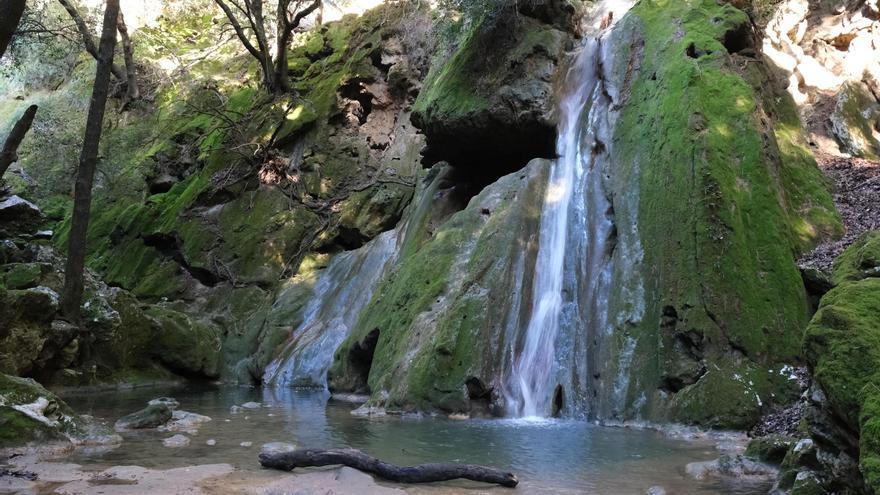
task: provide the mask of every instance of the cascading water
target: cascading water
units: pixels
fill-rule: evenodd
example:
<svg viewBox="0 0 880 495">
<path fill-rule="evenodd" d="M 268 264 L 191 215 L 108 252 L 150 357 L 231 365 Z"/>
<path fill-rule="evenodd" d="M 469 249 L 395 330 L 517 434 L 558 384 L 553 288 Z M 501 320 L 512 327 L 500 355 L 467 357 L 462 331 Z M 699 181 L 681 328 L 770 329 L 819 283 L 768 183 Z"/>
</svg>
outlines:
<svg viewBox="0 0 880 495">
<path fill-rule="evenodd" d="M 396 229 L 384 233 L 361 248 L 336 255 L 318 278 L 311 297 L 304 307 L 302 323 L 293 330 L 282 352 L 264 370 L 263 383 L 280 386 L 326 387 L 327 371 L 332 363 L 333 353 L 348 335 L 360 313 L 372 297 L 373 291 L 385 275 L 397 252 L 399 234 Z"/>
<path fill-rule="evenodd" d="M 603 0 L 596 7 L 583 45 L 566 74 L 559 106 L 560 115 L 557 144 L 558 158 L 551 171 L 543 206 L 530 316 L 525 332 L 521 351 L 514 357 L 506 376 L 505 393 L 509 413 L 523 417 L 548 416 L 560 407 L 557 386 L 575 396 L 586 397 L 588 377 L 586 372 L 587 338 L 607 331 L 607 307 L 611 273 L 610 252 L 614 226 L 609 214 L 611 208 L 602 186 L 604 169 L 611 126 L 609 115 L 612 104 L 605 90 L 602 74 L 602 40 L 613 25 L 632 5 L 630 1 Z"/>
</svg>

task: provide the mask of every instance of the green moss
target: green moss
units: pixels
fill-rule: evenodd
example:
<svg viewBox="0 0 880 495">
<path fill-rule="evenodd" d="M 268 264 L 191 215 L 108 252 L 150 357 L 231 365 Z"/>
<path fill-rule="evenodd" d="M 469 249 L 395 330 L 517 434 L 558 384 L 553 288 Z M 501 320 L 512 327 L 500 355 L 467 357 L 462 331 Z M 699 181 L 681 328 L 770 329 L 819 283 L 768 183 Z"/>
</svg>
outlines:
<svg viewBox="0 0 880 495">
<path fill-rule="evenodd" d="M 47 272 L 52 268 L 48 265 L 39 263 L 12 263 L 6 265 L 0 266 L 0 283 L 9 289 L 22 289 L 34 287 L 38 285 L 45 270 Z"/>
<path fill-rule="evenodd" d="M 858 424 L 859 411 L 867 386 L 876 382 L 880 359 L 880 317 L 880 279 L 867 279 L 856 282 L 849 282 L 837 287 L 823 297 L 820 307 L 807 329 L 806 338 L 807 357 L 814 366 L 814 375 L 825 391 L 836 412 L 853 424 Z"/>
<path fill-rule="evenodd" d="M 414 119 L 423 123 L 439 123 L 468 119 L 492 106 L 492 99 L 516 67 L 527 65 L 529 56 L 536 52 L 552 52 L 554 47 L 559 46 L 565 35 L 553 27 L 527 17 L 517 18 L 515 22 L 501 22 L 493 16 L 487 15 L 470 23 L 467 28 L 458 33 L 451 54 L 446 54 L 444 49 L 438 50 L 424 84 L 413 106 Z"/>
<path fill-rule="evenodd" d="M 863 280 L 843 283 L 824 296 L 819 309 L 807 329 L 805 341 L 806 356 L 813 369 L 815 378 L 825 392 L 832 410 L 854 431 L 859 431 L 860 445 L 859 463 L 866 480 L 875 491 L 880 487 L 880 424 L 877 419 L 880 412 L 880 279 L 871 278 Z"/>
<path fill-rule="evenodd" d="M 80 420 L 66 404 L 33 380 L 0 374 L 0 448 L 17 447 L 33 442 L 44 442 L 58 440 L 67 440 L 69 436 L 79 434 L 82 427 Z M 48 404 L 43 413 L 51 424 L 44 423 L 32 418 L 17 410 L 13 406 L 31 404 L 41 398 L 47 399 Z"/>
<path fill-rule="evenodd" d="M 496 375 L 499 358 L 495 353 L 504 346 L 500 322 L 523 288 L 513 274 L 521 249 L 531 250 L 535 245 L 529 235 L 537 229 L 548 167 L 545 160 L 529 166 L 526 171 L 504 177 L 481 192 L 466 209 L 453 215 L 433 234 L 424 231 L 424 220 L 420 216 L 430 217 L 430 212 L 418 205 L 414 208 L 398 266 L 379 287 L 363 312 L 351 335 L 336 352 L 328 381 L 332 389 L 355 390 L 367 383 L 373 402 L 392 410 L 442 410 L 448 412 L 468 411 L 469 403 L 465 387 L 466 380 L 475 375 L 488 383 Z M 368 370 L 351 359 L 350 350 L 357 347 L 376 329 L 379 338 Z M 436 175 L 421 194 L 429 193 L 442 178 Z M 493 211 L 488 217 L 484 212 L 487 208 Z"/>
<path fill-rule="evenodd" d="M 750 75 L 742 73 L 723 44 L 725 34 L 750 24 L 746 14 L 727 3 L 704 0 L 673 1 L 659 0 L 637 3 L 617 29 L 612 41 L 620 70 L 637 65 L 639 72 L 620 74 L 625 99 L 615 131 L 615 212 L 618 219 L 633 217 L 644 258 L 638 268 L 641 275 L 626 282 L 635 285 L 615 288 L 611 314 L 630 314 L 632 292 L 644 290 L 644 316 L 631 324 L 623 321 L 617 329 L 636 338 L 635 372 L 642 388 L 632 387 L 628 399 L 634 402 L 641 393 L 653 394 L 666 363 L 675 363 L 675 333 L 664 333 L 660 321 L 664 313 L 676 314 L 675 331 L 696 334 L 708 362 L 724 363 L 734 351 L 746 356 L 745 370 L 763 369 L 798 358 L 801 332 L 806 325 L 808 309 L 802 281 L 794 262 L 794 254 L 840 226 L 818 169 L 792 134 L 797 121 L 774 128 L 767 122 L 761 85 Z M 671 402 L 672 419 L 723 426 L 726 419 L 741 427 L 758 418 L 755 402 L 769 403 L 771 387 L 756 386 L 759 398 L 744 399 L 731 367 L 724 372 L 712 370 Z M 784 152 L 773 151 L 777 135 L 783 137 Z M 714 392 L 718 389 L 731 392 L 726 398 Z M 698 411 L 701 400 L 707 401 L 706 411 Z"/>
<path fill-rule="evenodd" d="M 862 405 L 860 420 L 860 455 L 859 462 L 861 470 L 867 484 L 876 492 L 880 489 L 880 390 L 876 381 L 871 384 L 866 392 L 866 397 Z"/>
<path fill-rule="evenodd" d="M 274 188 L 266 188 L 243 196 L 225 205 L 219 215 L 219 220 L 223 249 L 220 253 L 221 259 L 233 269 L 241 282 L 274 282 L 295 258 L 301 247 L 302 242 L 318 223 L 316 215 L 303 207 L 292 203 L 282 191 Z"/>
<path fill-rule="evenodd" d="M 351 376 L 344 350 L 349 348 L 353 342 L 362 341 L 373 329 L 379 329 L 379 340 L 374 354 L 368 382 L 370 389 L 376 391 L 390 388 L 394 369 L 410 341 L 406 333 L 411 327 L 417 315 L 426 310 L 443 291 L 450 266 L 466 239 L 462 230 L 451 230 L 439 234 L 435 241 L 427 246 L 409 260 L 387 281 L 382 284 L 371 302 L 364 311 L 355 329 L 334 357 L 334 365 L 330 372 L 331 386 L 341 389 L 349 389 L 357 384 L 352 382 L 356 377 Z"/>
<path fill-rule="evenodd" d="M 709 370 L 695 384 L 680 391 L 672 398 L 671 407 L 672 416 L 681 422 L 715 428 L 747 429 L 756 423 L 766 409 L 767 401 L 774 397 L 781 402 L 784 397 L 797 397 L 796 387 L 787 381 L 787 377 L 777 373 L 769 372 L 754 365 L 740 365 L 730 362 L 722 362 L 711 365 Z"/>
<path fill-rule="evenodd" d="M 869 277 L 875 277 L 880 276 L 880 231 L 870 231 L 861 236 L 834 261 L 832 280 L 834 284 L 841 284 L 847 281 L 854 281 Z"/>
<path fill-rule="evenodd" d="M 763 462 L 767 462 L 779 465 L 784 459 L 787 453 L 794 443 L 792 438 L 779 435 L 768 435 L 768 436 L 752 439 L 749 443 L 744 455 Z"/>
<path fill-rule="evenodd" d="M 183 313 L 158 306 L 147 309 L 146 314 L 155 319 L 158 325 L 154 340 L 150 347 L 154 357 L 174 371 L 182 374 L 216 378 L 220 373 L 221 339 L 222 335 L 219 329 L 211 324 L 197 320 Z"/>
</svg>

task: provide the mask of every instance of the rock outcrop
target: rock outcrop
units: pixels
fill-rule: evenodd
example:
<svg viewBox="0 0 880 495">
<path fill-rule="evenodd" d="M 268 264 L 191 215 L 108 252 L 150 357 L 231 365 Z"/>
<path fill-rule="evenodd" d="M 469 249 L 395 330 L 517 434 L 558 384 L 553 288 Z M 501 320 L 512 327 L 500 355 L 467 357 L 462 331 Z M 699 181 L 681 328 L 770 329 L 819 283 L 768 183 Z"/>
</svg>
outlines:
<svg viewBox="0 0 880 495">
<path fill-rule="evenodd" d="M 619 23 L 603 48 L 602 76 L 614 105 L 609 120 L 617 124 L 609 142 L 597 144 L 598 154 L 611 150 L 604 193 L 611 199 L 616 230 L 609 326 L 601 335 L 583 337 L 590 342 L 576 367 L 589 362 L 589 369 L 573 373 L 589 393 L 558 393 L 560 406 L 601 418 L 671 420 L 716 427 L 748 428 L 774 403 L 792 400 L 800 393 L 783 368 L 799 358 L 801 333 L 808 320 L 808 303 L 794 255 L 842 230 L 822 176 L 806 145 L 794 103 L 762 58 L 747 15 L 730 5 L 697 0 L 662 6 L 642 1 Z M 402 411 L 429 408 L 451 413 L 505 414 L 501 373 L 516 353 L 530 309 L 531 277 L 549 161 L 538 161 L 485 187 L 465 208 L 422 237 L 404 241 L 398 268 L 383 282 L 349 338 L 337 352 L 330 374 L 330 389 L 372 393 L 368 407 Z M 459 74 L 435 78 L 466 58 L 465 41 L 449 61 L 433 68 L 416 108 L 431 146 L 432 132 L 471 111 L 441 104 Z M 473 129 L 462 123 L 463 143 Z M 433 119 L 444 110 L 451 120 Z"/>
<path fill-rule="evenodd" d="M 836 261 L 833 278 L 839 284 L 822 298 L 821 303 L 806 332 L 805 351 L 820 392 L 816 393 L 809 421 L 811 434 L 818 448 L 818 465 L 823 468 L 829 488 L 838 490 L 846 488 L 860 490 L 868 487 L 875 492 L 880 491 L 880 393 L 875 385 L 880 378 L 880 283 L 878 276 L 877 241 L 879 233 L 872 231 L 851 247 Z"/>
<path fill-rule="evenodd" d="M 813 143 L 824 148 L 835 148 L 843 154 L 875 159 L 880 153 L 880 29 L 876 1 L 852 1 L 828 2 L 816 0 L 784 0 L 779 6 L 767 25 L 762 50 L 775 65 L 789 76 L 788 89 L 801 108 Z"/>
<path fill-rule="evenodd" d="M 556 27 L 570 17 L 561 6 L 523 8 L 524 15 L 513 8 L 501 8 L 460 27 L 466 31 L 458 35 L 452 47 L 441 47 L 413 108 L 413 121 L 426 136 L 427 144 L 423 159 L 428 165 L 445 160 L 483 184 L 522 167 L 533 158 L 551 158 L 555 156 L 556 127 L 553 95 L 553 81 L 571 40 L 571 34 Z M 547 2 L 554 5 L 567 2 Z"/>
<path fill-rule="evenodd" d="M 87 444 L 116 444 L 122 440 L 106 428 L 91 422 L 73 412 L 64 402 L 33 380 L 0 374 L 0 451 L 29 446 L 45 446 L 45 444 L 55 444 L 64 447 Z"/>
</svg>

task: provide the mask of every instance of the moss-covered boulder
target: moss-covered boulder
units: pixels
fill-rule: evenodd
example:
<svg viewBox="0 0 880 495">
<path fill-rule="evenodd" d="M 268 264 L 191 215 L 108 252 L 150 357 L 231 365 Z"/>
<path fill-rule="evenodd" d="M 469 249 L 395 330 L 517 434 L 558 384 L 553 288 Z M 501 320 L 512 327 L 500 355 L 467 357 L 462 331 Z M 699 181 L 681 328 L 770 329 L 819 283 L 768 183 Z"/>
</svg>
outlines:
<svg viewBox="0 0 880 495">
<path fill-rule="evenodd" d="M 50 265 L 43 263 L 11 263 L 4 265 L 0 265 L 0 286 L 4 286 L 9 289 L 26 289 L 35 287 L 40 284 L 41 278 L 43 275 L 50 272 L 52 268 Z"/>
<path fill-rule="evenodd" d="M 746 427 L 774 402 L 789 400 L 793 394 L 779 395 L 782 364 L 798 359 L 802 331 L 810 317 L 803 282 L 795 264 L 795 254 L 843 231 L 824 179 L 803 137 L 796 109 L 784 86 L 760 57 L 749 17 L 730 3 L 711 0 L 692 0 L 677 2 L 639 1 L 615 28 L 609 41 L 610 92 L 617 108 L 609 182 L 618 233 L 610 314 L 616 338 L 608 341 L 600 368 L 608 379 L 598 385 L 603 415 L 646 416 L 717 426 Z M 613 378 L 623 373 L 631 377 L 624 391 Z M 623 394 L 618 406 L 609 398 Z"/>
<path fill-rule="evenodd" d="M 757 460 L 778 465 L 782 463 L 789 451 L 795 443 L 793 439 L 789 437 L 778 435 L 769 435 L 767 436 L 755 438 L 750 441 L 744 455 Z"/>
<path fill-rule="evenodd" d="M 149 404 L 146 408 L 134 412 L 120 418 L 115 422 L 114 427 L 117 431 L 121 431 L 135 429 L 143 429 L 156 428 L 165 424 L 172 419 L 172 409 L 165 403 L 160 402 Z"/>
<path fill-rule="evenodd" d="M 841 151 L 855 156 L 873 159 L 880 157 L 880 132 L 875 127 L 880 117 L 880 104 L 868 88 L 862 82 L 847 82 L 840 89 L 834 109 L 830 116 L 831 129 L 840 144 Z"/>
<path fill-rule="evenodd" d="M 146 314 L 156 321 L 155 336 L 149 347 L 149 352 L 159 361 L 174 371 L 187 376 L 215 378 L 219 376 L 222 338 L 222 332 L 212 323 L 198 320 L 183 313 L 159 306 L 147 309 Z"/>
<path fill-rule="evenodd" d="M 880 424 L 877 419 L 880 414 L 880 391 L 877 386 L 880 381 L 880 278 L 869 278 L 857 281 L 845 282 L 826 294 L 806 333 L 805 350 L 816 380 L 827 397 L 827 407 L 832 419 L 831 425 L 842 425 L 844 433 L 838 437 L 856 443 L 830 446 L 834 451 L 844 451 L 857 458 L 866 483 L 875 491 L 880 491 Z"/>
<path fill-rule="evenodd" d="M 848 281 L 855 281 L 870 277 L 880 277 L 880 231 L 870 231 L 860 237 L 835 260 L 833 265 L 832 280 L 836 285 L 842 284 Z"/>
<path fill-rule="evenodd" d="M 0 287 L 0 372 L 17 375 L 32 372 L 45 344 L 52 336 L 53 328 L 51 323 L 58 309 L 59 295 L 48 288 L 40 286 L 32 289 L 20 290 L 6 290 Z"/>
<path fill-rule="evenodd" d="M 0 374 L 0 449 L 19 447 L 34 443 L 40 444 L 53 441 L 65 442 L 78 441 L 86 431 L 86 424 L 64 402 L 33 380 Z"/>
<path fill-rule="evenodd" d="M 460 24 L 454 42 L 438 51 L 424 85 L 413 107 L 413 122 L 428 136 L 425 160 L 431 163 L 445 160 L 478 176 L 495 178 L 523 166 L 533 157 L 554 157 L 555 143 L 555 120 L 553 116 L 552 86 L 557 66 L 562 61 L 567 44 L 571 36 L 554 25 L 551 13 L 565 13 L 565 8 L 555 12 L 552 8 L 527 10 L 525 16 L 512 6 L 499 4 L 494 11 Z"/>
</svg>

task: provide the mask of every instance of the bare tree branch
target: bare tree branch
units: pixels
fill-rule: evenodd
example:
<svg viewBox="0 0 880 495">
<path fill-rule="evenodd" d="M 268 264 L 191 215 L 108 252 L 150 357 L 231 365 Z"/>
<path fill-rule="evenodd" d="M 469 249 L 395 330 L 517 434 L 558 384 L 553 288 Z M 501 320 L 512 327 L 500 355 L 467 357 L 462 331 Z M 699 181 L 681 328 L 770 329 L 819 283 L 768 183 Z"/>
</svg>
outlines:
<svg viewBox="0 0 880 495">
<path fill-rule="evenodd" d="M 126 72 L 126 80 L 127 86 L 126 99 L 130 102 L 140 98 L 139 88 L 137 82 L 135 61 L 134 61 L 132 44 L 129 36 L 127 27 L 124 20 L 123 12 L 120 9 L 117 21 L 117 27 L 122 43 L 124 60 Z"/>
<path fill-rule="evenodd" d="M 71 0 L 59 0 L 59 2 L 68 13 L 75 24 L 82 38 L 83 43 L 87 52 L 97 60 L 99 53 L 94 39 L 84 19 Z M 126 74 L 122 68 L 116 64 L 112 64 L 111 69 L 112 74 L 119 80 L 124 82 L 127 81 Z"/>
</svg>

